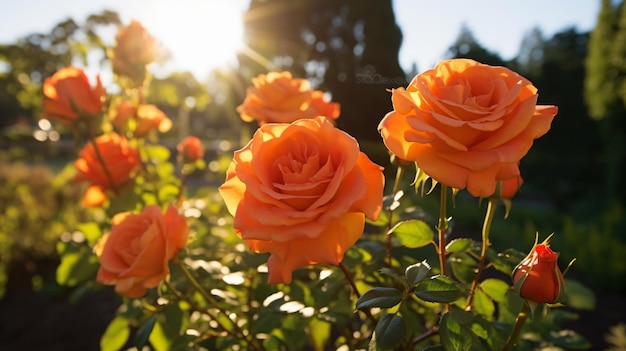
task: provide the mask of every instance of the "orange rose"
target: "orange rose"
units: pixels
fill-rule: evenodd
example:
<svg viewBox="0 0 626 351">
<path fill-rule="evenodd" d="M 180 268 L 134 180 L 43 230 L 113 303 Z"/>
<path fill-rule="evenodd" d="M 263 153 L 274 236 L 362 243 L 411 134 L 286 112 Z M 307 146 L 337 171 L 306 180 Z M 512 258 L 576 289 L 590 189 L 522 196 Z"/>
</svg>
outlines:
<svg viewBox="0 0 626 351">
<path fill-rule="evenodd" d="M 91 117 L 99 114 L 102 110 L 105 96 L 105 90 L 98 75 L 97 78 L 96 88 L 92 88 L 87 77 L 82 69 L 75 67 L 68 67 L 60 70 L 44 81 L 43 88 L 45 99 L 43 103 L 44 113 L 44 117 L 51 119 L 57 119 L 67 125 L 73 124 L 82 117 Z"/>
<path fill-rule="evenodd" d="M 168 262 L 175 258 L 178 251 L 185 247 L 189 231 L 185 217 L 178 213 L 177 209 L 170 205 L 164 215 L 157 205 L 148 205 L 138 214 L 132 214 L 127 212 L 118 214 L 113 217 L 111 231 L 103 236 L 95 246 L 94 251 L 99 258 L 101 263 L 96 280 L 102 284 L 115 285 L 115 289 L 118 294 L 133 298 L 137 298 L 145 295 L 147 289 L 156 287 L 169 273 Z"/>
<path fill-rule="evenodd" d="M 548 242 L 549 238 L 541 244 L 535 245 L 529 254 L 515 269 L 513 275 L 513 282 L 521 297 L 539 303 L 553 303 L 557 301 L 564 286 L 564 278 L 557 264 L 558 254 L 551 250 Z"/>
<path fill-rule="evenodd" d="M 473 196 L 488 197 L 494 193 L 497 181 L 519 177 L 518 161 L 528 152 L 534 140 L 547 132 L 558 110 L 556 106 L 537 105 L 537 89 L 525 78 L 507 68 L 485 65 L 469 59 L 455 59 L 440 62 L 436 67 L 416 76 L 406 90 L 402 88 L 392 90 L 393 111 L 389 112 L 380 123 L 379 130 L 388 149 L 400 158 L 416 162 L 417 166 L 433 179 L 445 185 L 460 189 L 467 189 Z"/>
<path fill-rule="evenodd" d="M 120 29 L 116 38 L 116 43 L 111 60 L 113 72 L 119 75 L 125 75 L 136 80 L 142 80 L 145 75 L 145 70 L 147 65 L 155 60 L 157 55 L 156 50 L 155 40 L 138 21 L 132 20 L 129 25 Z"/>
<path fill-rule="evenodd" d="M 310 119 L 320 116 L 335 119 L 339 116 L 340 108 L 339 103 L 327 102 L 324 98 L 323 92 L 316 90 L 311 90 L 309 82 L 303 79 L 293 79 L 291 72 L 271 72 L 266 75 L 261 75 L 252 79 L 254 87 L 249 87 L 244 102 L 236 108 L 244 121 L 249 122 L 255 120 L 261 125 L 265 123 L 290 123 L 299 119 Z"/>
<path fill-rule="evenodd" d="M 136 137 L 144 137 L 150 132 L 155 129 L 162 133 L 169 131 L 172 126 L 172 122 L 157 106 L 150 104 L 139 104 L 136 108 L 131 101 L 124 101 L 117 106 L 115 115 L 113 116 L 112 123 L 120 130 L 124 131 L 128 129 L 128 121 L 135 117 L 136 125 L 133 134 Z"/>
<path fill-rule="evenodd" d="M 92 184 L 83 200 L 84 204 L 89 207 L 100 206 L 106 197 L 104 193 L 108 191 L 116 192 L 129 181 L 141 164 L 140 156 L 138 150 L 130 146 L 127 139 L 115 133 L 109 133 L 94 139 L 100 155 L 106 166 L 106 169 L 102 164 L 93 143 L 87 144 L 81 151 L 78 158 L 75 162 L 75 166 L 77 173 L 74 179 L 76 181 L 87 181 Z"/>
<path fill-rule="evenodd" d="M 177 146 L 177 150 L 182 157 L 184 162 L 194 162 L 200 159 L 204 156 L 204 150 L 201 141 L 197 137 L 193 136 L 188 136 L 181 141 Z"/>
<path fill-rule="evenodd" d="M 523 177 L 520 176 L 503 181 L 502 180 L 500 191 L 500 198 L 507 199 L 512 198 L 517 192 L 523 183 Z"/>
<path fill-rule="evenodd" d="M 291 124 L 266 124 L 260 127 L 246 146 L 235 152 L 234 159 L 227 172 L 226 182 L 219 188 L 230 213 L 234 215 L 234 229 L 251 249 L 260 253 L 272 253 L 268 261 L 269 283 L 290 283 L 294 269 L 311 264 L 339 264 L 346 250 L 352 246 L 363 233 L 365 216 L 375 220 L 381 211 L 384 182 L 382 168 L 369 160 L 365 154 L 359 151 L 359 146 L 355 139 L 333 126 L 332 122 L 324 117 L 299 120 Z"/>
</svg>

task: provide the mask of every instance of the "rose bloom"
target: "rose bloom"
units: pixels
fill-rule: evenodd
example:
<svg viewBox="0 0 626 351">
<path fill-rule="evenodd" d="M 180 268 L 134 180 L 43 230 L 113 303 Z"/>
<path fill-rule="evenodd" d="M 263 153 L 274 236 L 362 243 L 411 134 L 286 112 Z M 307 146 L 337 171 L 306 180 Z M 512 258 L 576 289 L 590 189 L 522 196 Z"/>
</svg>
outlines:
<svg viewBox="0 0 626 351">
<path fill-rule="evenodd" d="M 43 116 L 47 118 L 59 120 L 68 126 L 84 116 L 94 116 L 99 114 L 102 110 L 106 92 L 101 82 L 99 75 L 96 78 L 96 86 L 92 88 L 87 77 L 82 69 L 75 67 L 67 67 L 60 70 L 53 75 L 45 80 L 43 86 L 43 93 L 45 97 L 43 104 L 44 112 Z"/>
<path fill-rule="evenodd" d="M 169 275 L 168 262 L 175 258 L 178 251 L 185 247 L 189 230 L 185 217 L 178 213 L 177 209 L 170 205 L 164 214 L 157 205 L 148 205 L 138 215 L 127 212 L 118 214 L 113 217 L 111 231 L 103 236 L 94 247 L 94 251 L 98 257 L 101 263 L 96 280 L 102 284 L 115 285 L 115 290 L 118 294 L 136 299 L 146 294 L 147 289 L 155 287 Z"/>
<path fill-rule="evenodd" d="M 523 179 L 520 175 L 519 177 L 511 178 L 501 182 L 500 195 L 499 197 L 505 199 L 509 199 L 513 197 L 517 192 L 523 183 Z"/>
<path fill-rule="evenodd" d="M 434 68 L 416 76 L 407 88 L 392 89 L 392 100 L 394 109 L 385 116 L 379 126 L 384 143 L 391 152 L 402 159 L 416 162 L 417 166 L 433 179 L 445 185 L 459 189 L 467 189 L 473 196 L 486 197 L 494 194 L 497 181 L 515 178 L 520 175 L 518 163 L 531 147 L 534 140 L 547 132 L 558 110 L 556 106 L 537 105 L 537 89 L 525 78 L 507 68 L 485 65 L 469 59 L 455 59 L 441 62 Z"/>
<path fill-rule="evenodd" d="M 83 204 L 89 207 L 100 206 L 106 198 L 105 193 L 109 191 L 117 192 L 122 186 L 126 184 L 140 167 L 141 161 L 138 150 L 130 146 L 127 139 L 115 133 L 110 133 L 101 136 L 95 139 L 95 143 L 101 156 L 106 166 L 106 171 L 101 163 L 94 147 L 93 143 L 88 143 L 81 151 L 78 158 L 74 163 L 77 173 L 74 179 L 76 181 L 86 181 L 92 183 L 83 199 Z M 107 170 L 110 177 L 107 174 Z"/>
<path fill-rule="evenodd" d="M 521 297 L 539 303 L 553 303 L 558 300 L 561 290 L 564 286 L 564 278 L 557 264 L 558 254 L 551 250 L 548 243 L 544 242 L 535 246 L 528 255 L 515 269 L 513 275 L 513 282 L 517 289 Z"/>
<path fill-rule="evenodd" d="M 132 101 L 125 100 L 116 107 L 115 113 L 112 118 L 112 122 L 119 131 L 127 131 L 129 121 L 134 118 L 136 123 L 133 135 L 136 137 L 143 137 L 153 130 L 157 130 L 162 133 L 164 133 L 170 130 L 172 126 L 172 122 L 156 105 L 150 104 L 139 104 L 136 108 Z"/>
<path fill-rule="evenodd" d="M 365 216 L 375 221 L 381 210 L 384 178 L 381 167 L 370 161 L 364 153 L 360 152 L 358 142 L 346 133 L 334 127 L 333 123 L 324 117 L 312 119 L 302 119 L 290 124 L 266 124 L 260 127 L 246 146 L 236 152 L 227 173 L 226 181 L 219 189 L 230 213 L 234 215 L 234 229 L 251 249 L 260 253 L 271 253 L 268 263 L 269 283 L 290 283 L 294 269 L 312 264 L 340 264 L 344 254 L 363 234 Z"/>
<path fill-rule="evenodd" d="M 157 54 L 155 40 L 138 21 L 132 20 L 130 24 L 120 29 L 116 37 L 116 44 L 113 50 L 111 61 L 114 73 L 128 76 L 134 79 L 138 79 L 144 77 L 145 71 L 145 67 L 156 59 Z"/>
<path fill-rule="evenodd" d="M 266 75 L 260 75 L 252 80 L 253 86 L 248 88 L 245 100 L 237 109 L 244 121 L 249 122 L 255 120 L 261 125 L 267 123 L 290 123 L 299 119 L 310 119 L 320 116 L 335 119 L 340 115 L 340 104 L 326 101 L 322 91 L 312 90 L 308 81 L 304 79 L 295 79 L 290 72 L 284 72 L 271 72 Z"/>
<path fill-rule="evenodd" d="M 204 156 L 204 150 L 201 141 L 197 137 L 193 136 L 188 136 L 181 141 L 177 146 L 177 150 L 180 155 L 182 155 L 184 162 L 194 162 L 200 159 Z"/>
</svg>

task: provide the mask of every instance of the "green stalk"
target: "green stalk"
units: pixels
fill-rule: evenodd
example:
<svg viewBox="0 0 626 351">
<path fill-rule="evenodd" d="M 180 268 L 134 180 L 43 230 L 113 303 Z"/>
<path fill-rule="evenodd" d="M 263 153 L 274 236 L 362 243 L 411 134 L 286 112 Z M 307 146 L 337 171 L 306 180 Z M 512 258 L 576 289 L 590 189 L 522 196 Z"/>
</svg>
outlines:
<svg viewBox="0 0 626 351">
<path fill-rule="evenodd" d="M 440 210 L 439 219 L 437 227 L 438 235 L 438 250 L 440 267 L 440 271 L 441 275 L 446 275 L 446 265 L 445 234 L 448 229 L 448 221 L 446 212 L 447 206 L 447 194 L 448 186 L 441 184 L 440 205 Z"/>
<path fill-rule="evenodd" d="M 529 305 L 527 301 L 524 301 L 521 309 L 515 321 L 513 329 L 511 333 L 507 339 L 504 346 L 503 345 L 502 351 L 507 351 L 511 350 L 518 338 L 524 325 L 530 311 Z"/>
<path fill-rule="evenodd" d="M 481 234 L 482 238 L 482 243 L 481 252 L 476 273 L 473 278 L 468 297 L 466 304 L 466 308 L 471 306 L 475 292 L 477 288 L 480 278 L 485 267 L 486 256 L 489 244 L 489 236 L 491 225 L 492 224 L 498 200 L 497 198 L 489 198 L 489 199 Z"/>
<path fill-rule="evenodd" d="M 393 200 L 388 209 L 388 221 L 386 249 L 387 256 L 386 261 L 387 266 L 391 266 L 392 260 L 392 253 L 393 249 L 392 242 L 391 230 L 393 227 L 393 220 L 392 218 L 393 214 L 393 210 L 391 205 L 393 204 Z M 400 185 L 404 172 L 404 167 L 398 166 L 394 183 L 392 190 L 392 196 L 394 200 L 399 190 Z"/>
</svg>

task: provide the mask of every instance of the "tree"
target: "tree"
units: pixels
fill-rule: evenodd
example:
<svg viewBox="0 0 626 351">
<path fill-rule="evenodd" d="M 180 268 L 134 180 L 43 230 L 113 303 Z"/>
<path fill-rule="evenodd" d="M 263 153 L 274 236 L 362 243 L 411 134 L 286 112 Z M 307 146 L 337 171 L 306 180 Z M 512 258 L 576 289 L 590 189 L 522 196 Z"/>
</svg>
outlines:
<svg viewBox="0 0 626 351">
<path fill-rule="evenodd" d="M 621 200 L 626 201 L 626 65 L 624 58 L 626 54 L 626 7 L 623 1 L 615 5 L 609 0 L 603 0 L 596 26 L 590 35 L 589 52 L 585 62 L 587 73 L 585 77 L 585 100 L 587 104 L 589 113 L 599 124 L 601 131 L 605 148 L 604 153 L 605 174 L 604 178 L 606 198 L 615 198 L 616 194 L 621 194 Z"/>
<path fill-rule="evenodd" d="M 76 60 L 86 63 L 88 59 L 87 55 L 99 50 L 105 59 L 105 44 L 98 33 L 98 29 L 111 25 L 117 26 L 121 23 L 117 13 L 110 11 L 103 11 L 102 13 L 89 16 L 84 23 L 80 24 L 69 18 L 57 24 L 50 32 L 45 34 L 35 33 L 20 39 L 15 43 L 0 46 L 0 127 L 11 125 L 17 118 L 22 118 L 32 121 L 36 119 L 42 102 L 41 87 L 44 80 L 60 69 L 70 65 Z"/>
<path fill-rule="evenodd" d="M 455 42 L 449 47 L 445 56 L 450 59 L 455 58 L 470 58 L 482 63 L 497 66 L 503 66 L 506 62 L 496 53 L 490 51 L 482 46 L 475 38 L 471 30 L 465 25 L 463 25 Z"/>
<path fill-rule="evenodd" d="M 521 46 L 520 55 L 524 53 L 539 52 L 540 59 L 522 67 L 527 67 L 526 77 L 531 80 L 538 89 L 540 104 L 551 104 L 559 106 L 559 112 L 553 122 L 549 133 L 536 141 L 533 147 L 523 161 L 521 167 L 524 176 L 532 180 L 526 187 L 526 193 L 536 191 L 540 194 L 547 195 L 558 208 L 571 211 L 573 206 L 594 205 L 590 198 L 597 200 L 603 189 L 597 180 L 603 177 L 602 164 L 600 156 L 603 152 L 602 142 L 598 126 L 588 117 L 583 100 L 583 82 L 585 74 L 585 59 L 587 55 L 588 33 L 581 33 L 571 27 L 555 34 L 551 38 L 541 41 L 536 40 L 524 41 L 529 47 Z M 522 56 L 518 56 L 517 61 L 523 63 Z M 553 181 L 558 177 L 559 182 Z"/>
<path fill-rule="evenodd" d="M 341 115 L 337 122 L 338 126 L 360 140 L 381 140 L 376 127 L 386 113 L 392 110 L 391 97 L 385 90 L 407 85 L 406 77 L 399 64 L 398 55 L 402 37 L 401 32 L 395 21 L 391 0 L 364 1 L 360 0 L 252 0 L 245 20 L 248 55 L 239 57 L 243 72 L 251 76 L 270 70 L 289 70 L 296 76 L 307 78 L 319 89 L 330 91 L 333 101 L 341 103 Z"/>
</svg>

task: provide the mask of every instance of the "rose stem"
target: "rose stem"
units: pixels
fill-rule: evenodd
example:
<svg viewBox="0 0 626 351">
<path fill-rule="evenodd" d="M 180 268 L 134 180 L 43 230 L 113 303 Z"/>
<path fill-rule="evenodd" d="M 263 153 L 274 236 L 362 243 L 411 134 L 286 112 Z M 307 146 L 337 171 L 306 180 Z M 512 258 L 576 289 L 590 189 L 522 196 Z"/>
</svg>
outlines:
<svg viewBox="0 0 626 351">
<path fill-rule="evenodd" d="M 491 225 L 493 220 L 498 199 L 493 197 L 489 199 L 487 209 L 482 229 L 482 242 L 481 253 L 478 264 L 476 272 L 472 281 L 468 297 L 466 304 L 466 308 L 470 307 L 472 303 L 475 291 L 478 285 L 480 277 L 484 269 L 488 246 L 489 246 L 489 234 Z"/>
<path fill-rule="evenodd" d="M 106 164 L 97 144 L 94 137 L 90 135 L 89 140 L 93 147 L 94 147 L 94 151 L 98 160 L 102 166 L 104 172 L 106 176 L 110 183 L 112 189 L 116 194 L 118 191 L 118 189 L 110 172 Z"/>
<path fill-rule="evenodd" d="M 503 345 L 502 351 L 509 351 L 513 346 L 518 338 L 521 331 L 527 318 L 528 314 L 530 310 L 528 302 L 525 300 L 522 305 L 521 309 L 515 321 L 512 332 L 507 339 L 504 346 Z"/>
<path fill-rule="evenodd" d="M 361 294 L 359 293 L 353 278 L 349 270 L 344 264 L 340 262 L 338 265 L 344 274 L 350 285 L 353 293 L 357 298 L 360 298 Z M 374 327 L 377 323 L 376 319 L 373 316 L 369 310 L 362 311 L 366 314 L 368 318 L 371 322 Z"/>
<path fill-rule="evenodd" d="M 402 177 L 404 173 L 404 167 L 398 166 L 394 183 L 392 191 L 392 201 L 388 208 L 388 224 L 386 249 L 387 251 L 387 257 L 386 262 L 387 266 L 391 266 L 392 262 L 392 249 L 393 251 L 392 242 L 391 230 L 393 227 L 393 219 L 392 219 L 394 208 L 393 204 L 401 182 Z"/>
<path fill-rule="evenodd" d="M 353 294 L 358 298 L 362 297 L 358 290 L 351 274 L 347 267 L 342 263 L 340 262 L 338 265 L 340 269 L 341 269 L 349 283 L 352 289 Z"/>
<path fill-rule="evenodd" d="M 217 307 L 217 302 L 200 284 L 187 268 L 183 262 L 179 260 L 178 265 L 181 269 L 186 277 L 203 297 L 207 302 Z M 252 340 L 248 340 L 247 336 L 239 327 L 236 322 L 232 322 L 233 329 L 237 331 L 247 341 L 252 347 L 254 344 Z M 223 313 L 227 314 L 220 309 L 219 309 Z"/>
<path fill-rule="evenodd" d="M 446 276 L 446 264 L 445 235 L 448 228 L 448 222 L 446 213 L 447 203 L 447 194 L 448 186 L 441 184 L 440 205 L 440 212 L 439 219 L 437 227 L 438 233 L 438 249 L 440 268 L 440 274 Z"/>
</svg>

